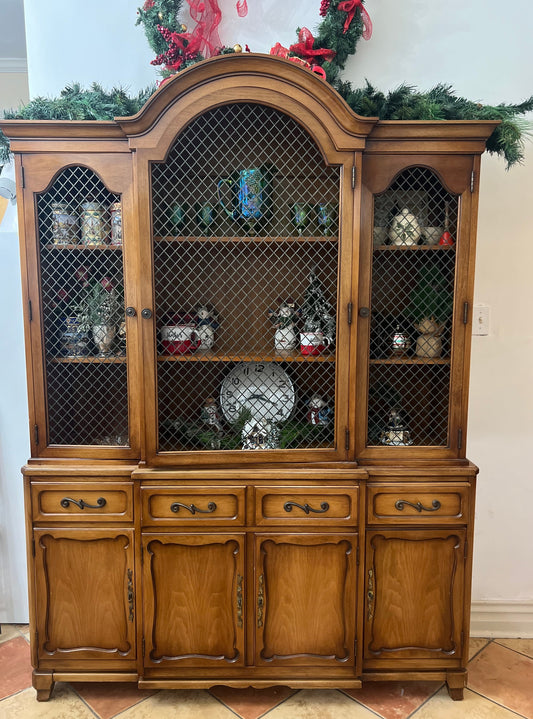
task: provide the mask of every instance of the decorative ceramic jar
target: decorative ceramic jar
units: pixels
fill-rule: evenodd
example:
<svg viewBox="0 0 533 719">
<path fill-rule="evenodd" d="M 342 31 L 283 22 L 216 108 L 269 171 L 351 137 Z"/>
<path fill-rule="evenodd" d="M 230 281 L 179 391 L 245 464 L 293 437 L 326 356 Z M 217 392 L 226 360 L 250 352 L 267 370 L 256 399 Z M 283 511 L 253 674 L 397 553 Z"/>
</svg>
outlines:
<svg viewBox="0 0 533 719">
<path fill-rule="evenodd" d="M 111 228 L 111 239 L 110 244 L 114 246 L 120 246 L 123 244 L 122 231 L 122 217 L 121 202 L 114 202 L 109 208 Z"/>
<path fill-rule="evenodd" d="M 109 234 L 109 225 L 106 216 L 105 210 L 98 202 L 86 202 L 81 205 L 81 240 L 83 245 L 96 247 L 105 245 Z"/>
<path fill-rule="evenodd" d="M 399 214 L 394 217 L 389 232 L 389 238 L 392 244 L 398 246 L 409 246 L 416 245 L 420 237 L 421 233 L 420 225 L 415 215 L 411 213 L 408 208 L 404 208 Z"/>
<path fill-rule="evenodd" d="M 78 241 L 78 218 L 70 209 L 66 203 L 56 202 L 51 204 L 52 218 L 52 240 L 55 245 L 63 245 L 76 244 Z"/>
</svg>

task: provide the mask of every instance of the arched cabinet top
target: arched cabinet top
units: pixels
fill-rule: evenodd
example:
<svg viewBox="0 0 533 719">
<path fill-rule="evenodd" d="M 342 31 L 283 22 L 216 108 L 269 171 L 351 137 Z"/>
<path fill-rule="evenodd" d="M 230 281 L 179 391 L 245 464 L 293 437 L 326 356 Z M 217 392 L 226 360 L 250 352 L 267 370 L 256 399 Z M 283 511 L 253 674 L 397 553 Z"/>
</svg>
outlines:
<svg viewBox="0 0 533 719">
<path fill-rule="evenodd" d="M 309 132 L 326 156 L 338 152 L 362 150 L 367 136 L 377 122 L 377 118 L 362 118 L 354 114 L 335 90 L 317 75 L 289 61 L 272 55 L 223 55 L 197 64 L 163 84 L 136 116 L 115 119 L 128 138 L 131 149 L 150 149 L 153 157 L 162 159 L 176 136 L 195 118 L 207 111 L 220 106 L 235 103 L 259 103 L 289 115 Z"/>
</svg>

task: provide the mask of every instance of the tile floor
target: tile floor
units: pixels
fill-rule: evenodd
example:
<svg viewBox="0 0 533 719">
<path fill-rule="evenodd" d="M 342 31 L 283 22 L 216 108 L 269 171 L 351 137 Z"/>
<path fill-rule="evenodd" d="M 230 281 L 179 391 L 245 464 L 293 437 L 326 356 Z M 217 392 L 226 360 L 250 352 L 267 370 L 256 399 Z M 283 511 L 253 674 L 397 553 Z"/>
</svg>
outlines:
<svg viewBox="0 0 533 719">
<path fill-rule="evenodd" d="M 433 682 L 402 683 L 398 682 L 367 683 L 362 690 L 345 691 L 325 690 L 293 690 L 283 687 L 261 690 L 235 690 L 224 687 L 216 687 L 209 691 L 142 691 L 130 684 L 56 684 L 52 700 L 46 703 L 37 703 L 31 681 L 28 629 L 23 625 L 3 625 L 0 637 L 0 719 L 127 719 L 342 719 L 488 719 L 533 719 L 533 639 L 494 639 L 472 638 L 471 643 L 468 688 L 463 702 L 452 702 L 442 684 Z"/>
</svg>

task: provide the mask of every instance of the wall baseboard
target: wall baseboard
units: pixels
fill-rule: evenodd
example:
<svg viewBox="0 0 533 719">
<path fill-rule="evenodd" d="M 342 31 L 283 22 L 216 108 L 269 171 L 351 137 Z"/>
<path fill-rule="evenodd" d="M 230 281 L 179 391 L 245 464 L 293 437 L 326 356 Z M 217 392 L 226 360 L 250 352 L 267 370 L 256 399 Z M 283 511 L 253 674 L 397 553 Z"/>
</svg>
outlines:
<svg viewBox="0 0 533 719">
<path fill-rule="evenodd" d="M 523 601 L 481 600 L 472 602 L 470 635 L 475 637 L 506 638 L 533 638 L 533 600 Z"/>
</svg>

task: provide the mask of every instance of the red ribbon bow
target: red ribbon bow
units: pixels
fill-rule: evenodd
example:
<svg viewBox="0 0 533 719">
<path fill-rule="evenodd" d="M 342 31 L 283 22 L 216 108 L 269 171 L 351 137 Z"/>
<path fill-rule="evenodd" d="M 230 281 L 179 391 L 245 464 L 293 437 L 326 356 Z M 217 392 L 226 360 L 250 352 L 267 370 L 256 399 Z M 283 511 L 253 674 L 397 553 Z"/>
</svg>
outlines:
<svg viewBox="0 0 533 719">
<path fill-rule="evenodd" d="M 372 32 L 372 23 L 366 10 L 363 5 L 362 0 L 344 0 L 339 3 L 337 9 L 345 12 L 348 14 L 344 25 L 343 34 L 347 32 L 355 14 L 357 7 L 359 7 L 361 12 L 361 18 L 363 22 L 363 38 L 366 40 L 370 39 Z"/>
<path fill-rule="evenodd" d="M 290 46 L 289 51 L 294 54 L 300 56 L 305 60 L 310 62 L 318 58 L 322 59 L 325 61 L 330 62 L 336 54 L 336 52 L 327 48 L 313 49 L 314 38 L 312 34 L 308 29 L 304 27 L 300 31 L 298 38 L 299 42 Z"/>
</svg>

